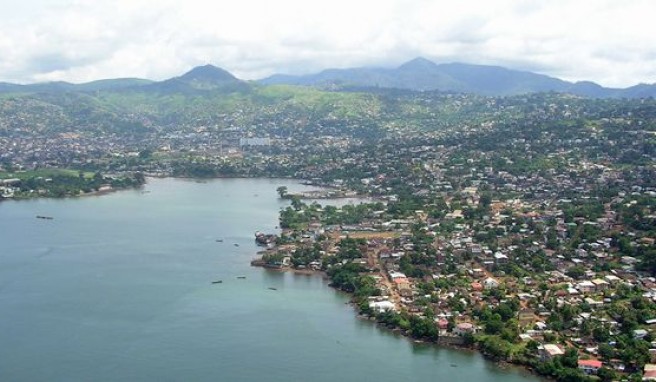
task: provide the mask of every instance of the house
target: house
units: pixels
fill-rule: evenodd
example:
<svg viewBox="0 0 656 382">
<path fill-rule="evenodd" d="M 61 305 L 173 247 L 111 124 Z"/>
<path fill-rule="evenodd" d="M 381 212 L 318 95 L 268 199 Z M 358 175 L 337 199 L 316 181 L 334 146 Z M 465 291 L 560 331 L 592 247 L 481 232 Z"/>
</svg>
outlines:
<svg viewBox="0 0 656 382">
<path fill-rule="evenodd" d="M 476 327 L 471 323 L 465 322 L 467 323 L 461 323 L 457 324 L 453 331 L 454 333 L 455 334 L 459 336 L 463 336 L 468 333 L 472 334 L 476 333 Z"/>
<path fill-rule="evenodd" d="M 603 277 L 605 278 L 604 279 L 611 284 L 616 284 L 620 282 L 621 280 L 620 278 L 614 275 L 607 275 Z"/>
<path fill-rule="evenodd" d="M 401 278 L 396 278 L 398 279 L 394 279 L 394 281 L 396 285 L 400 295 L 403 297 L 412 297 L 413 295 L 413 291 L 411 285 L 408 281 L 407 279 Z"/>
<path fill-rule="evenodd" d="M 646 330 L 642 329 L 637 329 L 633 331 L 634 337 L 634 338 L 639 339 L 641 339 L 645 337 L 648 333 Z"/>
<path fill-rule="evenodd" d="M 498 288 L 500 284 L 496 279 L 489 277 L 490 278 L 486 278 L 483 282 L 483 285 L 486 290 Z"/>
<path fill-rule="evenodd" d="M 590 293 L 595 291 L 596 289 L 596 285 L 590 281 L 586 280 L 577 284 L 576 288 L 582 293 Z"/>
<path fill-rule="evenodd" d="M 471 272 L 472 276 L 477 278 L 485 275 L 485 271 L 483 269 L 479 268 L 475 268 L 471 270 Z"/>
<path fill-rule="evenodd" d="M 378 301 L 374 302 L 371 302 L 368 306 L 374 310 L 374 311 L 378 313 L 390 311 L 394 311 L 395 307 L 393 303 L 389 301 Z"/>
<path fill-rule="evenodd" d="M 578 363 L 578 368 L 588 375 L 596 375 L 598 371 L 602 366 L 604 364 L 600 361 L 596 360 L 579 360 Z"/>
<path fill-rule="evenodd" d="M 602 291 L 608 289 L 609 285 L 610 284 L 606 281 L 602 279 L 593 279 L 592 282 L 594 284 L 597 291 Z"/>
<path fill-rule="evenodd" d="M 595 300 L 591 298 L 585 298 L 584 301 L 593 309 L 597 309 L 603 306 L 604 304 L 604 302 L 603 301 Z"/>
<path fill-rule="evenodd" d="M 496 252 L 494 255 L 495 263 L 498 265 L 507 264 L 509 259 L 508 260 L 508 256 L 500 252 Z"/>
<path fill-rule="evenodd" d="M 645 381 L 656 381 L 656 364 L 645 364 L 643 371 L 643 376 L 642 380 Z"/>
<path fill-rule="evenodd" d="M 560 345 L 554 344 L 545 344 L 540 348 L 538 348 L 538 351 L 541 361 L 545 362 L 550 360 L 557 356 L 564 355 L 564 350 Z"/>
</svg>

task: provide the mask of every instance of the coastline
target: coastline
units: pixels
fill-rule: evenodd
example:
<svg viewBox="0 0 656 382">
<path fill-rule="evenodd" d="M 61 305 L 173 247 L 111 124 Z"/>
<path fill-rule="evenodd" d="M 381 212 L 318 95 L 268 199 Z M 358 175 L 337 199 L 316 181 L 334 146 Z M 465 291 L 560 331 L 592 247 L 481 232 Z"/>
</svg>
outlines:
<svg viewBox="0 0 656 382">
<path fill-rule="evenodd" d="M 452 349 L 461 352 L 473 353 L 479 351 L 475 348 L 436 343 L 431 341 L 413 339 L 408 334 L 399 329 L 391 328 L 375 321 L 372 317 L 359 315 L 357 310 L 348 313 L 356 313 L 356 318 L 376 323 L 376 327 L 384 330 L 395 335 L 403 336 L 408 341 L 413 344 L 422 345 L 438 345 L 437 348 Z M 267 268 L 269 270 L 280 272 L 289 272 L 295 275 L 313 276 L 316 275 L 326 279 L 328 278 L 327 272 L 308 269 L 301 269 L 287 268 L 283 269 Z M 128 191 L 132 189 L 115 189 L 85 194 L 80 196 L 100 196 L 112 193 L 118 191 Z M 495 364 L 502 368 L 511 367 L 517 367 L 524 369 L 519 366 L 511 364 L 506 364 L 494 361 Z M 333 290 L 343 293 L 348 293 L 338 289 L 331 285 Z M 349 302 L 352 308 L 356 308 L 352 301 Z M 492 360 L 485 356 L 486 363 Z M 352 298 L 354 294 L 350 293 L 348 295 Z M 530 368 L 525 370 L 530 372 Z"/>
<path fill-rule="evenodd" d="M 481 350 L 475 345 L 458 344 L 450 341 L 431 341 L 424 339 L 420 339 L 412 338 L 411 334 L 397 327 L 391 327 L 380 322 L 378 322 L 374 316 L 365 315 L 357 312 L 357 307 L 353 299 L 353 294 L 334 287 L 331 282 L 329 284 L 330 288 L 337 292 L 347 294 L 350 298 L 348 303 L 354 311 L 355 317 L 360 320 L 369 322 L 374 325 L 379 329 L 403 338 L 409 342 L 416 345 L 421 345 L 432 346 L 445 349 L 472 354 L 480 354 L 487 362 L 491 362 L 497 367 L 503 370 L 513 369 L 530 376 L 539 378 L 545 381 L 554 381 L 555 379 L 538 374 L 533 368 L 528 365 L 510 362 L 493 358 Z M 291 267 L 277 268 L 269 267 L 259 264 L 252 264 L 259 259 L 254 259 L 251 263 L 252 266 L 262 268 L 266 271 L 283 272 L 288 272 L 297 275 L 311 276 L 316 275 L 329 280 L 328 274 L 324 271 L 307 269 L 296 269 Z M 451 336 L 446 337 L 451 339 Z"/>
<path fill-rule="evenodd" d="M 485 358 L 487 362 L 492 362 L 501 369 L 512 368 L 518 369 L 537 377 L 547 380 L 551 380 L 534 372 L 529 366 L 495 359 L 490 357 L 475 346 L 458 345 L 451 343 L 444 343 L 412 338 L 408 332 L 398 328 L 390 327 L 379 322 L 372 316 L 363 315 L 355 311 L 356 318 L 374 323 L 376 327 L 402 337 L 414 344 L 421 344 L 435 346 L 446 349 L 450 349 L 464 352 L 481 354 Z M 120 191 L 138 190 L 143 188 L 147 184 L 149 179 L 177 179 L 197 181 L 210 181 L 220 179 L 276 179 L 293 180 L 302 182 L 302 179 L 288 178 L 278 176 L 274 177 L 261 177 L 237 176 L 202 178 L 179 176 L 148 176 L 143 184 L 134 187 L 120 188 L 116 188 L 60 197 L 42 196 L 38 196 L 27 198 L 22 198 L 0 199 L 0 201 L 7 200 L 11 200 L 22 201 L 40 199 L 71 199 L 81 197 L 108 195 Z M 320 276 L 324 279 L 330 279 L 325 271 L 308 269 L 298 269 L 291 267 L 278 268 L 265 266 L 261 264 L 252 264 L 258 259 L 254 259 L 251 263 L 252 266 L 262 267 L 269 271 L 284 272 L 288 272 L 298 275 L 311 276 L 316 275 Z M 331 282 L 330 287 L 334 290 L 343 293 L 347 293 L 350 297 L 349 305 L 355 309 L 356 307 L 353 300 L 353 293 L 347 292 L 334 287 Z M 353 196 L 346 196 L 344 197 L 336 197 L 324 198 L 328 200 L 333 199 L 353 198 Z"/>
</svg>

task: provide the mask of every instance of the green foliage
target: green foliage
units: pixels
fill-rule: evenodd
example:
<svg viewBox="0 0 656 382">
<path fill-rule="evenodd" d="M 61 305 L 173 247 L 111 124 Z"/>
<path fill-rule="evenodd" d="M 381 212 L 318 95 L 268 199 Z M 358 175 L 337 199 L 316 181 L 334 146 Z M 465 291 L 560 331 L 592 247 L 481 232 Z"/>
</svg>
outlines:
<svg viewBox="0 0 656 382">
<path fill-rule="evenodd" d="M 413 315 L 410 318 L 410 331 L 411 335 L 415 338 L 424 339 L 428 339 L 432 341 L 436 341 L 439 337 L 439 333 L 436 325 L 432 318 L 425 318 Z"/>
<path fill-rule="evenodd" d="M 494 359 L 501 360 L 506 360 L 510 356 L 511 350 L 511 345 L 506 341 L 497 336 L 491 335 L 482 338 L 479 342 L 480 349 L 488 356 Z"/>
<path fill-rule="evenodd" d="M 370 296 L 380 295 L 380 291 L 376 287 L 375 281 L 371 276 L 363 275 L 367 271 L 361 265 L 353 263 L 347 263 L 343 265 L 333 267 L 327 272 L 330 278 L 333 286 L 346 292 L 353 293 L 356 299 L 360 300 Z"/>
<path fill-rule="evenodd" d="M 142 173 L 136 173 L 130 177 L 126 176 L 122 177 L 105 177 L 99 172 L 93 173 L 89 173 L 73 170 L 44 169 L 40 170 L 16 173 L 2 174 L 4 178 L 15 178 L 20 180 L 17 186 L 18 190 L 15 196 L 17 199 L 41 196 L 52 197 L 61 197 L 76 196 L 82 193 L 88 193 L 98 191 L 102 186 L 107 185 L 115 189 L 120 189 L 139 186 L 145 183 L 145 179 Z"/>
</svg>

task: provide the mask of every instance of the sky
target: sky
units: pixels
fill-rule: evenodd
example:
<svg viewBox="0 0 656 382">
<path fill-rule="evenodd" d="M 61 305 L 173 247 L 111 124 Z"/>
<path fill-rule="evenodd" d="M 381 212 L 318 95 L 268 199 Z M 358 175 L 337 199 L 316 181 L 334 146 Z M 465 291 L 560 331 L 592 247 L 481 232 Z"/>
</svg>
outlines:
<svg viewBox="0 0 656 382">
<path fill-rule="evenodd" d="M 133 77 L 161 80 L 180 75 L 198 65 L 211 64 L 224 68 L 242 79 L 260 79 L 275 73 L 308 74 L 326 69 L 364 66 L 393 67 L 420 56 L 438 63 L 457 62 L 492 65 L 531 71 L 573 81 L 590 80 L 605 86 L 620 87 L 656 82 L 656 43 L 654 36 L 656 0 L 290 0 L 0 0 L 0 81 L 19 83 L 54 81 L 84 82 L 108 78 Z"/>
</svg>

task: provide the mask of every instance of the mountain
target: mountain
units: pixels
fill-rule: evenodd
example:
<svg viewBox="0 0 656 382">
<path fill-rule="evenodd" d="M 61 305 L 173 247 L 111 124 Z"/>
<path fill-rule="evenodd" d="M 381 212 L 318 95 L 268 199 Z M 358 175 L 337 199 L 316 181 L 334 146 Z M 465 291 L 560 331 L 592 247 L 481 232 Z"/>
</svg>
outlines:
<svg viewBox="0 0 656 382">
<path fill-rule="evenodd" d="M 108 79 L 79 84 L 74 84 L 66 82 L 51 82 L 23 85 L 7 83 L 0 83 L 0 93 L 51 93 L 74 92 L 117 91 L 126 92 L 135 91 L 139 92 L 174 93 L 178 92 L 187 93 L 193 93 L 219 90 L 224 92 L 228 91 L 247 90 L 249 85 L 223 69 L 210 65 L 195 67 L 181 76 L 158 82 L 144 79 L 134 78 Z"/>
<path fill-rule="evenodd" d="M 111 79 L 99 80 L 81 84 L 74 85 L 74 89 L 80 91 L 94 91 L 113 90 L 127 88 L 131 88 L 146 85 L 153 83 L 153 81 L 144 79 L 134 78 L 122 78 L 118 79 Z"/>
<path fill-rule="evenodd" d="M 259 81 L 263 84 L 281 84 L 344 88 L 355 87 L 393 88 L 420 91 L 435 90 L 453 92 L 471 93 L 489 96 L 502 96 L 542 92 L 552 92 L 567 93 L 596 98 L 639 98 L 656 96 L 656 84 L 650 85 L 643 84 L 625 89 L 605 88 L 592 82 L 581 82 L 573 83 L 533 72 L 513 70 L 497 66 L 478 65 L 458 63 L 437 64 L 421 57 L 410 61 L 396 68 L 370 68 L 328 69 L 316 74 L 302 76 L 274 75 Z"/>
<path fill-rule="evenodd" d="M 237 78 L 227 71 L 212 65 L 204 65 L 192 69 L 181 76 L 158 82 L 149 85 L 143 88 L 143 90 L 161 92 L 165 93 L 174 92 L 191 93 L 213 91 L 220 91 L 227 92 L 248 90 L 250 87 L 247 83 Z"/>
<path fill-rule="evenodd" d="M 656 97 L 656 84 L 640 84 L 624 89 L 605 88 L 593 82 L 583 81 L 574 83 L 531 72 L 514 70 L 498 66 L 477 65 L 460 63 L 437 64 L 422 57 L 407 62 L 396 68 L 385 68 L 367 67 L 340 69 L 328 69 L 315 74 L 299 76 L 277 74 L 258 81 L 261 85 L 301 85 L 337 90 L 383 88 L 419 91 L 440 91 L 476 94 L 488 96 L 503 96 L 543 92 L 567 93 L 592 98 L 639 98 Z M 225 70 L 212 65 L 197 66 L 180 76 L 161 81 L 153 81 L 135 78 L 109 79 L 80 84 L 64 82 L 52 82 L 23 85 L 0 82 L 0 93 L 30 94 L 43 93 L 71 93 L 112 92 L 127 95 L 131 93 L 144 95 L 153 94 L 163 96 L 178 94 L 200 96 L 212 93 L 220 94 L 247 93 L 254 91 L 252 83 L 241 80 Z"/>
<path fill-rule="evenodd" d="M 49 93 L 72 92 L 87 92 L 109 90 L 114 90 L 139 86 L 152 83 L 153 81 L 135 78 L 122 78 L 118 79 L 113 79 L 99 80 L 86 83 L 76 84 L 61 81 L 40 83 L 24 85 L 7 83 L 0 83 L 0 93 Z"/>
</svg>

